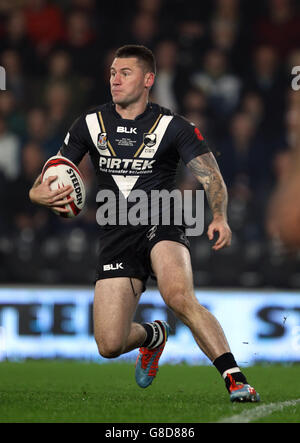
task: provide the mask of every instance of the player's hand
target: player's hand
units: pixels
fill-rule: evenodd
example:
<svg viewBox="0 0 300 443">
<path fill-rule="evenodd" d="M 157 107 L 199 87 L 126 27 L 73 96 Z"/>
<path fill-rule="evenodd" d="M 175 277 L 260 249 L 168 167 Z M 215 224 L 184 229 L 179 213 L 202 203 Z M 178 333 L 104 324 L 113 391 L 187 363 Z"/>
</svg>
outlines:
<svg viewBox="0 0 300 443">
<path fill-rule="evenodd" d="M 32 187 L 29 193 L 30 198 L 32 202 L 38 204 L 49 207 L 51 209 L 61 213 L 68 213 L 69 209 L 65 208 L 66 204 L 74 201 L 74 198 L 70 196 L 70 195 L 73 190 L 73 186 L 64 186 L 59 189 L 51 190 L 50 185 L 55 179 L 56 181 L 57 176 L 49 176 L 45 181 L 36 186 Z"/>
<path fill-rule="evenodd" d="M 213 240 L 215 231 L 217 234 L 218 232 L 218 237 L 215 243 L 212 247 L 212 249 L 217 250 L 221 249 L 225 247 L 230 246 L 231 242 L 232 234 L 231 230 L 225 218 L 216 218 L 209 225 L 207 233 L 209 240 Z"/>
</svg>

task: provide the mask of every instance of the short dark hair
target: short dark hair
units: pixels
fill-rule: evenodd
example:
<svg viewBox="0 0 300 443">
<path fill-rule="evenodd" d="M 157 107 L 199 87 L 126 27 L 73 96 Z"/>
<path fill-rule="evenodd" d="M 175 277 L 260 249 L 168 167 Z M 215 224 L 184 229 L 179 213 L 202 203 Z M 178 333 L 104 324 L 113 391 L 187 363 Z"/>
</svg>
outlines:
<svg viewBox="0 0 300 443">
<path fill-rule="evenodd" d="M 156 75 L 156 63 L 154 55 L 152 51 L 148 48 L 142 45 L 128 44 L 130 45 L 125 45 L 116 50 L 115 58 L 128 58 L 132 57 L 136 58 L 143 63 L 146 69 L 146 72 L 152 72 Z"/>
</svg>

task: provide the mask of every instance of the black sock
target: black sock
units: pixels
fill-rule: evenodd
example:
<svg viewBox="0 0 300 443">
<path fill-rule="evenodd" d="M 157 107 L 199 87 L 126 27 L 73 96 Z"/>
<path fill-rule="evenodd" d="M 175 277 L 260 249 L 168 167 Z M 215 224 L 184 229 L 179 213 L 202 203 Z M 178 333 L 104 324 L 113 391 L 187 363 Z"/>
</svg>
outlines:
<svg viewBox="0 0 300 443">
<path fill-rule="evenodd" d="M 147 336 L 146 337 L 145 341 L 142 346 L 145 347 L 147 347 L 151 342 L 153 338 L 154 332 L 153 327 L 148 323 L 142 323 L 142 325 L 146 331 Z"/>
<path fill-rule="evenodd" d="M 161 323 L 154 321 L 156 322 L 142 323 L 142 325 L 145 329 L 147 334 L 147 336 L 142 346 L 147 348 L 152 349 L 162 344 L 164 339 L 164 331 L 161 329 L 164 327 L 159 324 Z"/>
<path fill-rule="evenodd" d="M 227 390 L 229 391 L 230 381 L 229 377 L 227 377 L 227 374 L 230 373 L 233 379 L 237 382 L 248 384 L 245 376 L 240 370 L 236 362 L 232 353 L 228 352 L 223 354 L 216 359 L 212 362 L 223 378 L 224 378 Z"/>
</svg>

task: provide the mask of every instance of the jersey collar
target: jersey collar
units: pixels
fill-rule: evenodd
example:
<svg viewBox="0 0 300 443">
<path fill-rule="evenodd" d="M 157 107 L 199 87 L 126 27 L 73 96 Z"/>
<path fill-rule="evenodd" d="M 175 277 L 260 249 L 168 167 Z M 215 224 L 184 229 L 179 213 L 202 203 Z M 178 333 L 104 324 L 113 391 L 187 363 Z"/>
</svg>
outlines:
<svg viewBox="0 0 300 443">
<path fill-rule="evenodd" d="M 137 116 L 133 121 L 136 120 L 142 119 L 144 117 L 152 110 L 152 103 L 150 102 L 148 102 L 144 111 L 144 112 Z M 115 105 L 112 101 L 111 103 L 111 107 L 112 111 L 117 118 L 122 119 L 121 115 L 116 111 Z"/>
</svg>

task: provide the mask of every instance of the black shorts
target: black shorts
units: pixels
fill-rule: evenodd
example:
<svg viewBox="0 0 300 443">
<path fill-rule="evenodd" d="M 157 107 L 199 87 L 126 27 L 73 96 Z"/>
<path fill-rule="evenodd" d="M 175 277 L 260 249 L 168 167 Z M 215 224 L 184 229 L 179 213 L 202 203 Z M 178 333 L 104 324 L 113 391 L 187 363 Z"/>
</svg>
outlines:
<svg viewBox="0 0 300 443">
<path fill-rule="evenodd" d="M 137 227 L 119 226 L 108 229 L 102 229 L 100 233 L 99 244 L 99 258 L 96 273 L 96 280 L 117 277 L 130 277 L 140 279 L 143 283 L 143 292 L 146 288 L 146 282 L 149 276 L 155 278 L 150 261 L 150 253 L 153 246 L 160 241 L 165 240 L 171 240 L 183 244 L 189 249 L 189 242 L 185 234 L 185 228 L 180 226 L 153 225 L 155 226 L 141 226 Z"/>
</svg>

